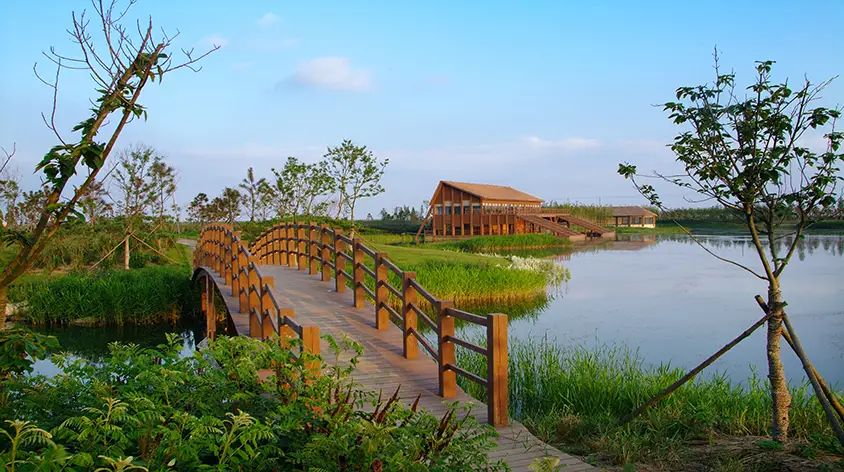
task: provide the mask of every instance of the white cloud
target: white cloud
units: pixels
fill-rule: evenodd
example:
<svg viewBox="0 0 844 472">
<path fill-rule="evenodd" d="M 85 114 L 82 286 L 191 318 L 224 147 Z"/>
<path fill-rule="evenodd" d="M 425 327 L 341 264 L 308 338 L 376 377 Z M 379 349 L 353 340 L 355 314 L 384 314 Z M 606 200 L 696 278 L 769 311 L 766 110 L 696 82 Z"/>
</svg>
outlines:
<svg viewBox="0 0 844 472">
<path fill-rule="evenodd" d="M 209 46 L 218 46 L 223 47 L 228 44 L 228 40 L 220 35 L 218 34 L 213 34 L 207 37 L 202 40 L 202 43 Z"/>
<path fill-rule="evenodd" d="M 373 86 L 370 75 L 370 71 L 365 69 L 352 67 L 349 59 L 341 57 L 327 57 L 314 59 L 299 66 L 291 77 L 294 82 L 301 85 L 320 87 L 342 91 L 363 92 L 371 90 Z"/>
<path fill-rule="evenodd" d="M 263 26 L 269 26 L 277 22 L 279 18 L 275 14 L 271 13 L 267 13 L 261 17 L 257 22 L 258 25 Z"/>
<path fill-rule="evenodd" d="M 595 139 L 578 137 L 559 139 L 561 140 L 546 140 L 536 136 L 528 136 L 522 139 L 529 146 L 536 149 L 580 150 L 593 149 L 600 146 L 600 142 Z"/>
</svg>

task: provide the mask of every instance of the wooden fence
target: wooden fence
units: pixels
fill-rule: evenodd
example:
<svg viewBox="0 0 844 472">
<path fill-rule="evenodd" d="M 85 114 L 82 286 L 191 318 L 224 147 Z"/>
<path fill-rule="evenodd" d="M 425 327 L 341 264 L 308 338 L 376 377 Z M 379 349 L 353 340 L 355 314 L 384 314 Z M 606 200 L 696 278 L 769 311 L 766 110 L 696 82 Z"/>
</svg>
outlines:
<svg viewBox="0 0 844 472">
<path fill-rule="evenodd" d="M 261 307 L 255 312 L 263 314 L 267 305 L 279 309 L 272 295 L 272 278 L 261 278 L 258 267 L 263 264 L 286 265 L 319 276 L 322 282 L 333 281 L 336 292 L 346 292 L 347 286 L 353 290 L 355 308 L 364 309 L 368 298 L 374 308 L 375 327 L 380 330 L 389 329 L 391 318 L 403 333 L 403 355 L 408 359 L 417 359 L 420 345 L 438 365 L 439 395 L 449 399 L 456 395 L 456 374 L 486 388 L 489 423 L 496 426 L 508 424 L 508 387 L 507 314 L 478 315 L 455 309 L 452 301 L 437 299 L 417 282 L 415 272 L 403 271 L 387 258 L 387 254 L 370 249 L 358 238 L 351 238 L 338 229 L 314 223 L 283 223 L 269 228 L 246 248 L 241 242 L 239 234 L 226 225 L 210 225 L 205 227 L 200 238 L 199 253 L 212 252 L 210 262 L 240 296 L 241 312 L 250 312 L 250 307 Z M 455 349 L 458 345 L 486 357 L 487 377 L 483 378 L 459 367 L 456 362 Z M 486 327 L 486 348 L 455 336 L 455 319 Z M 419 332 L 419 322 L 431 329 L 437 339 L 432 343 Z M 400 287 L 390 284 L 390 272 L 400 281 Z M 261 330 L 260 317 L 255 316 L 256 330 Z M 435 316 L 429 316 L 425 309 L 430 309 Z"/>
<path fill-rule="evenodd" d="M 280 307 L 273 293 L 274 277 L 261 275 L 257 256 L 253 256 L 249 249 L 240 239 L 240 232 L 234 232 L 229 225 L 216 224 L 204 226 L 194 253 L 194 268 L 205 267 L 214 270 L 232 290 L 231 296 L 238 299 L 238 312 L 248 314 L 250 338 L 266 339 L 274 333 L 278 334 L 282 340 L 295 336 L 302 339 L 302 350 L 318 355 L 320 351 L 319 342 L 319 326 L 303 326 L 295 321 L 293 310 Z M 216 323 L 211 319 L 214 315 L 214 295 L 211 278 L 207 277 L 202 304 L 203 310 L 210 314 L 208 321 L 209 336 L 214 334 Z"/>
</svg>

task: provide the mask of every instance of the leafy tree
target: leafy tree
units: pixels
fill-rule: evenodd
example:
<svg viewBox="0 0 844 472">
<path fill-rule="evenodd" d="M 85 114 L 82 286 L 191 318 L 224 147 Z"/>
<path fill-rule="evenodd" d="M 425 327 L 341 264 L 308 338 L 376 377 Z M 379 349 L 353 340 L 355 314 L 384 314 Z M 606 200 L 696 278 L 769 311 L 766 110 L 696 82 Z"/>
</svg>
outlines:
<svg viewBox="0 0 844 472">
<path fill-rule="evenodd" d="M 207 207 L 209 204 L 209 199 L 207 194 L 201 192 L 194 197 L 188 207 L 188 217 L 191 221 L 203 223 L 209 220 L 206 218 L 207 212 Z"/>
<path fill-rule="evenodd" d="M 195 58 L 190 51 L 182 49 L 187 56 L 185 62 L 175 63 L 168 53 L 174 38 L 153 27 L 152 19 L 125 27 L 120 23 L 134 2 L 129 0 L 124 6 L 118 0 L 93 1 L 93 20 L 84 12 L 80 15 L 74 14 L 72 27 L 68 30 L 72 40 L 80 49 L 76 58 L 61 54 L 52 48 L 46 55 L 57 67 L 53 80 L 45 80 L 35 69 L 39 79 L 51 89 L 53 97 L 52 111 L 43 118 L 59 143 L 48 151 L 36 168 L 42 175 L 46 189 L 46 197 L 39 221 L 32 230 L 25 234 L 2 232 L 3 243 L 20 246 L 14 258 L 0 273 L 0 314 L 6 311 L 8 286 L 24 273 L 38 257 L 66 219 L 83 217 L 77 206 L 98 175 L 125 127 L 131 121 L 147 117 L 147 111 L 139 101 L 141 93 L 148 83 L 161 80 L 164 75 L 184 67 L 191 68 L 194 63 L 217 48 Z M 85 69 L 86 76 L 91 78 L 96 93 L 90 115 L 71 130 L 78 135 L 71 139 L 60 131 L 56 122 L 58 111 L 59 80 L 62 71 Z M 108 131 L 104 141 L 99 134 L 105 125 Z M 78 182 L 65 192 L 75 174 Z M 0 331 L 5 327 L 5 316 L 0 316 Z M 95 38 L 101 38 L 101 43 L 95 46 Z"/>
<path fill-rule="evenodd" d="M 766 282 L 768 287 L 766 309 L 768 313 L 766 347 L 772 402 L 772 437 L 778 441 L 787 441 L 791 398 L 780 357 L 780 344 L 785 316 L 781 277 L 802 238 L 804 229 L 812 223 L 815 217 L 832 209 L 836 202 L 836 184 L 842 181 L 838 168 L 844 158 L 839 150 L 843 134 L 835 130 L 835 121 L 841 115 L 839 110 L 812 106 L 829 81 L 813 85 L 808 79 L 793 88 L 788 82 L 777 83 L 771 80 L 772 61 L 757 62 L 755 79 L 743 96 L 736 91 L 735 74 L 720 74 L 716 50 L 715 61 L 716 78 L 714 83 L 692 87 L 681 87 L 676 90 L 676 100 L 664 105 L 674 123 L 685 128 L 675 139 L 671 148 L 684 169 L 681 175 L 664 175 L 656 172 L 651 176 L 692 191 L 740 216 L 750 233 L 752 243 L 759 257 L 760 266 L 753 268 L 719 257 L 702 245 L 706 250 L 720 259 L 740 267 L 757 278 Z M 653 185 L 638 183 L 636 166 L 621 163 L 619 173 L 633 181 L 640 193 L 661 210 L 664 205 Z M 817 152 L 806 146 L 806 133 L 825 130 L 826 151 Z M 781 228 L 794 236 L 784 251 L 780 251 Z M 780 228 L 787 215 L 797 215 L 794 227 Z"/>
<path fill-rule="evenodd" d="M 354 224 L 354 211 L 358 199 L 371 197 L 384 192 L 384 188 L 379 184 L 389 159 L 379 162 L 372 152 L 365 147 L 356 145 L 350 140 L 344 140 L 341 145 L 333 148 L 329 147 L 324 157 L 327 161 L 327 172 L 334 179 L 334 183 L 339 194 L 337 218 L 341 217 L 346 207 L 348 208 L 350 219 Z"/>
<path fill-rule="evenodd" d="M 137 219 L 154 210 L 157 200 L 158 189 L 157 185 L 163 177 L 161 174 L 166 172 L 162 157 L 152 147 L 139 144 L 121 151 L 118 155 L 118 164 L 111 176 L 111 182 L 114 189 L 112 193 L 117 196 L 117 204 L 124 218 L 131 227 Z"/>
<path fill-rule="evenodd" d="M 277 198 L 275 188 L 264 179 L 261 179 L 262 181 L 258 188 L 256 212 L 261 221 L 265 221 L 269 220 L 274 209 Z"/>
<path fill-rule="evenodd" d="M 292 215 L 296 216 L 301 214 L 307 217 L 324 213 L 329 204 L 327 197 L 335 188 L 334 181 L 328 172 L 325 162 L 321 162 L 309 164 L 300 162 L 294 157 L 289 157 L 281 171 L 271 169 L 276 177 L 275 187 L 278 193 L 279 203 L 288 206 Z"/>
<path fill-rule="evenodd" d="M 247 177 L 242 180 L 238 187 L 243 190 L 243 199 L 250 217 L 250 222 L 254 222 L 256 214 L 259 210 L 259 207 L 261 203 L 261 187 L 266 184 L 266 178 L 255 179 L 253 168 L 249 167 L 247 171 Z"/>
<path fill-rule="evenodd" d="M 213 219 L 225 219 L 232 226 L 240 215 L 243 202 L 243 197 L 239 191 L 233 188 L 226 187 L 221 194 L 213 200 L 211 204 L 213 215 L 219 217 Z"/>
<path fill-rule="evenodd" d="M 108 203 L 105 198 L 108 194 L 100 180 L 92 183 L 85 195 L 80 200 L 80 205 L 84 208 L 84 212 L 90 225 L 95 225 L 98 218 L 109 216 L 112 212 L 113 208 L 112 204 Z"/>
<path fill-rule="evenodd" d="M 0 175 L 0 203 L 6 208 L 5 212 L 0 212 L 0 220 L 2 220 L 3 226 L 8 226 L 13 228 L 19 225 L 18 217 L 19 213 L 18 202 L 21 196 L 21 192 L 17 176 L 7 173 L 3 173 L 6 175 Z"/>
<path fill-rule="evenodd" d="M 177 181 L 177 174 L 174 168 L 164 162 L 163 157 L 159 157 L 150 165 L 150 187 L 152 191 L 151 196 L 153 200 L 154 210 L 160 222 L 162 222 L 167 209 L 168 202 L 175 201 L 175 196 Z"/>
</svg>

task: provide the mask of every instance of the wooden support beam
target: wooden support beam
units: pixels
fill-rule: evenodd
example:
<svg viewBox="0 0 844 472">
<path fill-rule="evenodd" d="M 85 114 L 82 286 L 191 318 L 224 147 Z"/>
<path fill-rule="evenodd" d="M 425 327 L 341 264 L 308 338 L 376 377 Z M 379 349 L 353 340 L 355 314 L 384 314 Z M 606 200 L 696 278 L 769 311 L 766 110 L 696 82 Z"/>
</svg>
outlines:
<svg viewBox="0 0 844 472">
<path fill-rule="evenodd" d="M 323 223 L 320 227 L 321 236 L 320 239 L 320 247 L 321 281 L 326 282 L 331 280 L 330 262 L 331 256 L 330 248 L 332 243 L 331 236 L 329 232 L 329 226 Z"/>
<path fill-rule="evenodd" d="M 452 398 L 456 396 L 456 373 L 446 368 L 448 364 L 456 365 L 455 346 L 453 342 L 447 340 L 448 337 L 454 337 L 455 331 L 454 317 L 447 314 L 447 309 L 453 307 L 453 302 L 441 300 L 436 303 L 436 309 L 438 316 L 438 367 L 439 395 L 443 398 Z"/>
<path fill-rule="evenodd" d="M 309 228 L 309 240 L 310 244 L 309 249 L 309 267 L 308 271 L 309 275 L 314 275 L 320 273 L 320 262 L 318 258 L 320 253 L 318 246 L 321 240 L 319 234 L 319 225 L 315 222 L 311 222 Z"/>
<path fill-rule="evenodd" d="M 307 225 L 298 225 L 298 270 L 305 270 L 308 266 L 308 257 L 307 253 L 308 247 L 308 234 L 306 230 Z"/>
<path fill-rule="evenodd" d="M 509 424 L 508 412 L 508 317 L 504 314 L 489 314 L 487 329 L 488 370 L 487 375 L 488 387 L 488 422 L 494 426 L 500 426 Z"/>
<path fill-rule="evenodd" d="M 376 323 L 376 329 L 381 330 L 386 330 L 390 323 L 389 313 L 386 307 L 389 297 L 389 290 L 386 285 L 388 282 L 388 268 L 383 262 L 386 257 L 386 253 L 380 252 L 375 254 L 375 269 L 376 279 L 375 283 L 376 289 L 376 301 L 375 305 Z"/>
<path fill-rule="evenodd" d="M 335 232 L 335 238 L 334 242 L 335 254 L 334 260 L 335 268 L 335 292 L 342 293 L 346 291 L 346 277 L 340 272 L 346 270 L 346 258 L 341 255 L 345 250 L 346 243 L 339 238 L 343 233 L 342 230 L 337 229 Z"/>
<path fill-rule="evenodd" d="M 416 272 L 402 272 L 402 302 L 403 330 L 403 354 L 406 359 L 416 359 L 418 356 L 418 342 L 415 336 L 411 332 L 411 330 L 417 330 L 417 319 L 416 312 L 411 309 L 411 304 L 417 304 L 417 293 L 411 282 L 416 279 Z"/>
<path fill-rule="evenodd" d="M 363 308 L 365 305 L 365 293 L 363 288 L 365 273 L 363 269 L 364 261 L 364 253 L 361 248 L 362 244 L 360 238 L 353 238 L 353 275 L 354 303 L 355 308 Z"/>
</svg>

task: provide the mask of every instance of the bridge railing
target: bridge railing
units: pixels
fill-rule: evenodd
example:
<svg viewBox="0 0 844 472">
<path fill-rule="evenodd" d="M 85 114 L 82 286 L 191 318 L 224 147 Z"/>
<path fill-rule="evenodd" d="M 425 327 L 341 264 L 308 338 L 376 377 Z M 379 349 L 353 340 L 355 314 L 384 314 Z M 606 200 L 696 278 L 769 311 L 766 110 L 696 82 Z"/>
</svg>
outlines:
<svg viewBox="0 0 844 472">
<path fill-rule="evenodd" d="M 194 267 L 207 267 L 217 273 L 225 285 L 230 286 L 232 291 L 231 296 L 238 300 L 238 312 L 248 314 L 249 326 L 249 337 L 266 339 L 274 333 L 279 334 L 282 343 L 285 339 L 296 336 L 302 340 L 302 350 L 319 355 L 319 326 L 302 326 L 295 321 L 293 309 L 281 308 L 273 293 L 274 277 L 262 275 L 259 266 L 259 258 L 251 253 L 249 249 L 242 241 L 240 232 L 235 232 L 230 225 L 217 224 L 204 226 L 194 253 Z M 317 363 L 312 362 L 311 367 L 316 369 Z M 206 301 L 203 306 L 209 306 Z"/>
<path fill-rule="evenodd" d="M 350 238 L 340 230 L 312 223 L 282 223 L 269 228 L 258 236 L 243 253 L 253 255 L 255 264 L 287 265 L 320 277 L 321 282 L 328 282 L 333 278 L 336 292 L 345 292 L 348 286 L 353 290 L 355 308 L 365 308 L 368 300 L 374 308 L 376 329 L 388 329 L 391 317 L 403 333 L 403 355 L 409 359 L 417 359 L 420 345 L 438 365 L 440 397 L 449 398 L 456 396 L 456 375 L 461 376 L 486 388 L 489 422 L 494 425 L 508 424 L 508 370 L 507 315 L 493 314 L 482 316 L 455 309 L 453 301 L 437 299 L 417 282 L 415 272 L 403 271 L 384 254 L 369 247 L 359 238 Z M 455 349 L 457 345 L 486 357 L 487 368 L 486 379 L 457 366 Z M 486 327 L 486 346 L 479 346 L 455 336 L 455 319 Z M 420 321 L 435 334 L 435 343 L 431 342 L 419 329 Z M 426 310 L 430 310 L 435 316 L 429 316 Z"/>
</svg>

